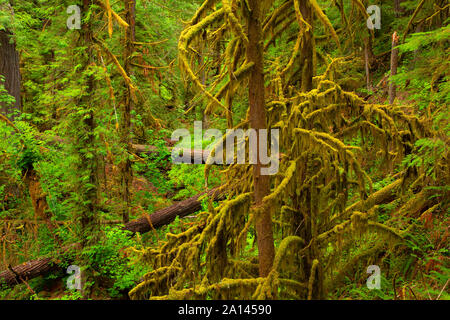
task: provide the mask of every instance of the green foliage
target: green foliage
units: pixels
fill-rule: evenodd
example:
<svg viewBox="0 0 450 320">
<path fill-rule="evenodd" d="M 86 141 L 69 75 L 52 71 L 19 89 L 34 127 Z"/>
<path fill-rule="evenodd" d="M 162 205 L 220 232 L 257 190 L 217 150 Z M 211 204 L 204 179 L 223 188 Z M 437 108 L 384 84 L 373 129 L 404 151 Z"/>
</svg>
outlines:
<svg viewBox="0 0 450 320">
<path fill-rule="evenodd" d="M 404 44 L 398 46 L 401 52 L 410 52 L 425 48 L 429 46 L 442 41 L 447 42 L 450 36 L 450 24 L 443 27 L 432 31 L 415 33 L 409 36 Z"/>
<path fill-rule="evenodd" d="M 172 167 L 168 174 L 171 180 L 178 188 L 182 188 L 182 190 L 178 192 L 174 199 L 182 199 L 191 197 L 203 191 L 205 187 L 205 174 L 203 165 L 198 165 L 180 164 Z M 217 171 L 215 171 L 215 174 L 211 174 L 210 178 L 208 180 L 208 185 L 210 189 L 219 185 L 221 181 L 220 177 Z"/>
<path fill-rule="evenodd" d="M 317 259 L 320 265 L 318 278 L 328 282 L 328 298 L 339 299 L 448 298 L 448 250 L 442 240 L 447 238 L 449 205 L 448 144 L 450 133 L 449 30 L 448 10 L 434 14 L 440 8 L 431 0 L 418 9 L 418 1 L 401 0 L 402 12 L 395 13 L 392 2 L 374 1 L 382 10 L 382 30 L 368 31 L 364 9 L 368 1 L 260 1 L 271 6 L 263 23 L 267 124 L 282 129 L 281 145 L 283 155 L 279 174 L 271 179 L 271 195 L 264 200 L 273 216 L 277 266 L 266 280 L 258 278 L 258 251 L 254 220 L 260 209 L 254 209 L 251 196 L 254 188 L 250 167 L 214 166 L 206 181 L 204 165 L 171 165 L 167 139 L 175 128 L 187 127 L 209 107 L 209 127 L 221 129 L 239 124 L 248 127 L 249 105 L 247 76 L 254 68 L 247 65 L 245 41 L 247 1 L 136 0 L 136 35 L 129 74 L 124 77 L 126 45 L 124 26 L 112 18 L 112 35 L 108 35 L 108 11 L 96 3 L 83 15 L 83 22 L 96 38 L 85 44 L 84 30 L 67 30 L 67 7 L 72 1 L 14 1 L 14 13 L 4 6 L 9 1 L 0 0 L 0 30 L 13 31 L 21 63 L 23 111 L 10 110 L 15 101 L 4 88 L 5 79 L 0 74 L 0 105 L 8 117 L 15 112 L 15 121 L 0 120 L 0 238 L 1 270 L 11 261 L 18 264 L 45 255 L 52 255 L 60 248 L 73 243 L 90 243 L 83 248 L 56 257 L 63 269 L 71 260 L 82 265 L 88 276 L 87 286 L 97 298 L 125 298 L 132 287 L 164 297 L 222 299 L 230 288 L 237 288 L 233 297 L 308 297 L 304 289 L 315 294 L 323 283 L 308 278 Z M 139 217 L 217 186 L 227 185 L 228 200 L 210 203 L 207 198 L 201 200 L 201 212 L 144 235 L 132 236 L 120 227 L 106 227 L 99 222 L 120 219 L 122 207 L 120 171 L 126 159 L 131 159 L 133 176 L 129 201 L 131 218 Z M 398 90 L 397 106 L 382 105 L 385 94 L 380 91 L 374 95 L 365 87 L 364 44 L 370 41 L 374 56 L 370 70 L 374 79 L 388 74 L 392 32 L 408 35 L 400 47 L 399 73 L 393 78 Z M 313 91 L 300 91 L 304 77 L 305 28 L 294 5 L 312 3 L 317 18 L 313 29 L 315 38 Z M 28 282 L 35 295 L 24 283 L 13 289 L 0 288 L 0 299 L 45 299 L 51 296 L 39 293 L 68 276 L 61 270 Z M 24 175 L 34 169 L 41 189 L 39 202 L 48 206 L 48 216 L 57 226 L 54 231 L 36 217 Z M 367 264 L 382 264 L 382 290 L 370 290 L 365 286 Z M 124 103 L 132 87 L 135 91 L 130 127 L 123 129 Z M 78 300 L 86 298 L 81 292 L 57 289 L 50 295 L 59 300 Z M 137 154 L 125 148 L 129 138 L 133 144 L 156 146 L 156 154 Z M 108 1 L 116 14 L 124 19 L 124 1 Z M 386 191 L 388 202 L 374 207 L 372 196 Z M 209 93 L 214 95 L 227 108 L 211 107 Z M 423 206 L 420 211 L 406 205 L 418 199 Z M 209 12 L 222 10 L 229 5 L 231 11 L 210 17 Z M 180 147 L 194 148 L 194 138 L 182 142 Z M 335 44 L 333 26 L 342 46 Z M 92 229 L 81 227 L 89 219 Z M 198 296 L 183 295 L 193 289 Z M 202 141 L 203 149 L 212 141 Z M 123 142 L 124 130 L 130 136 Z M 275 14 L 287 4 L 286 10 Z"/>
<path fill-rule="evenodd" d="M 69 301 L 76 300 L 84 300 L 84 298 L 79 290 L 71 290 L 71 291 L 58 298 L 54 299 L 55 300 Z"/>
<path fill-rule="evenodd" d="M 385 278 L 386 277 L 381 276 L 381 289 L 369 289 L 365 283 L 360 285 L 353 282 L 347 279 L 348 291 L 348 295 L 346 298 L 354 300 L 392 300 L 394 295 L 393 292 L 392 282 Z"/>
<path fill-rule="evenodd" d="M 405 43 L 399 46 L 400 51 L 404 56 L 406 60 L 397 75 L 393 77 L 394 82 L 404 90 L 408 90 L 410 94 L 409 98 L 417 103 L 420 111 L 424 112 L 428 107 L 428 115 L 437 109 L 433 106 L 440 105 L 449 105 L 450 101 L 450 97 L 449 76 L 447 71 L 450 67 L 449 60 L 449 43 L 448 39 L 450 31 L 450 25 L 445 26 L 428 32 L 422 32 L 413 34 L 406 39 Z M 439 113 L 433 116 L 448 118 L 448 110 L 437 110 Z"/>
<path fill-rule="evenodd" d="M 130 232 L 122 230 L 118 227 L 105 227 L 103 231 L 104 235 L 101 241 L 85 250 L 83 254 L 88 257 L 89 267 L 95 270 L 94 275 L 97 279 L 104 279 L 107 283 L 108 291 L 111 297 L 118 297 L 123 294 L 123 290 L 129 289 L 136 284 L 145 272 L 145 266 L 136 261 L 130 248 L 139 249 L 140 245 L 130 237 Z"/>
<path fill-rule="evenodd" d="M 415 144 L 415 152 L 405 157 L 403 163 L 406 167 L 410 167 L 423 168 L 427 176 L 430 176 L 434 179 L 436 179 L 435 172 L 434 164 L 443 157 L 444 153 L 447 149 L 445 142 L 441 140 L 431 139 L 419 139 Z"/>
<path fill-rule="evenodd" d="M 8 94 L 7 90 L 5 89 L 4 84 L 5 79 L 3 75 L 0 75 L 0 105 L 7 107 L 15 104 L 15 98 Z M 0 24 L 1 26 L 1 22 Z"/>
</svg>

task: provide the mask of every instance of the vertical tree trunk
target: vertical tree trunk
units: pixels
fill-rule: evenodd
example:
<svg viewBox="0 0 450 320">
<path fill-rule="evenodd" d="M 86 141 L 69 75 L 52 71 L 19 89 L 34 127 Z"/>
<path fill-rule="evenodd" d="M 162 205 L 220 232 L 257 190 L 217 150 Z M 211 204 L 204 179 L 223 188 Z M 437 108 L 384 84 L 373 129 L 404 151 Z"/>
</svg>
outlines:
<svg viewBox="0 0 450 320">
<path fill-rule="evenodd" d="M 25 184 L 27 185 L 31 200 L 35 215 L 35 219 L 39 218 L 45 221 L 49 229 L 52 233 L 53 238 L 62 245 L 62 241 L 59 236 L 55 231 L 57 227 L 53 222 L 51 213 L 47 202 L 46 195 L 43 190 L 40 181 L 38 174 L 33 167 L 32 169 L 27 170 L 23 176 Z"/>
<path fill-rule="evenodd" d="M 394 11 L 396 15 L 396 17 L 399 17 L 401 15 L 402 11 L 401 6 L 400 7 L 402 0 L 394 0 Z"/>
<path fill-rule="evenodd" d="M 370 40 L 366 38 L 364 41 L 364 59 L 365 63 L 366 81 L 366 87 L 369 92 L 372 90 L 372 83 L 370 70 L 371 64 L 370 56 L 371 48 L 369 48 L 369 46 Z"/>
<path fill-rule="evenodd" d="M 88 75 L 85 92 L 80 98 L 79 106 L 84 109 L 84 115 L 81 120 L 82 129 L 76 133 L 76 151 L 79 157 L 79 161 L 77 170 L 82 175 L 86 175 L 89 177 L 87 181 L 80 179 L 78 183 L 79 192 L 83 203 L 80 203 L 81 241 L 83 246 L 88 246 L 96 242 L 96 235 L 98 228 L 97 214 L 98 204 L 98 157 L 96 151 L 95 131 L 96 127 L 94 108 L 95 103 L 93 98 L 95 89 L 93 75 Z M 81 62 L 85 71 L 93 62 L 93 53 L 94 47 L 92 26 L 89 20 L 82 25 L 81 34 L 78 45 L 86 48 Z M 82 13 L 87 15 L 93 2 L 92 0 L 83 0 Z"/>
<path fill-rule="evenodd" d="M 248 0 L 250 12 L 248 14 L 248 35 L 249 43 L 247 49 L 247 60 L 255 64 L 249 79 L 249 94 L 250 116 L 250 126 L 257 131 L 259 137 L 259 130 L 267 128 L 266 121 L 265 98 L 265 91 L 263 69 L 263 58 L 261 16 L 260 0 Z M 259 256 L 259 272 L 261 277 L 266 277 L 269 273 L 272 267 L 275 253 L 273 235 L 271 210 L 267 209 L 257 210 L 255 221 Z M 261 206 L 263 198 L 270 193 L 269 176 L 265 176 L 261 175 L 261 164 L 258 154 L 258 164 L 254 165 L 254 199 L 256 208 Z"/>
<path fill-rule="evenodd" d="M 200 77 L 202 85 L 206 86 L 207 76 L 207 65 L 205 60 L 205 56 L 207 52 L 208 49 L 205 47 L 207 42 L 207 33 L 208 32 L 204 31 L 202 36 L 204 41 L 200 42 L 200 47 L 198 51 L 199 53 L 198 60 L 198 64 L 201 71 L 200 72 Z M 209 117 L 206 113 L 204 109 L 200 107 L 200 111 L 202 114 L 202 128 L 204 131 L 208 130 L 209 126 Z"/>
<path fill-rule="evenodd" d="M 134 107 L 134 103 L 131 90 L 127 86 L 124 105 L 123 103 L 121 118 L 121 143 L 126 151 L 124 161 L 120 164 L 121 172 L 121 183 L 122 205 L 122 216 L 124 223 L 128 223 L 131 204 L 131 198 L 130 189 L 133 175 L 131 162 L 129 155 L 132 149 L 132 133 L 131 112 Z M 128 76 L 131 76 L 132 72 L 132 67 L 131 62 L 132 56 L 135 50 L 134 43 L 136 41 L 135 36 L 135 8 L 136 4 L 135 0 L 124 0 L 125 10 L 125 18 L 129 26 L 125 31 L 124 69 Z"/>
<path fill-rule="evenodd" d="M 312 6 L 308 0 L 300 0 L 299 7 L 304 20 L 310 25 L 310 30 L 304 34 L 301 51 L 301 57 L 303 64 L 301 86 L 302 92 L 307 92 L 313 90 L 314 63 L 315 45 L 313 32 L 314 28 L 314 14 Z M 311 296 L 304 298 L 323 299 L 323 285 L 321 280 L 323 276 L 320 264 L 314 261 L 314 257 L 318 256 L 317 246 L 313 243 L 307 251 L 302 264 L 305 279 L 301 279 L 301 281 L 312 278 L 314 279 Z M 315 237 L 313 224 L 313 212 L 317 209 L 313 208 L 319 204 L 306 201 L 311 204 L 309 209 L 310 215 L 310 219 L 298 214 L 298 219 L 295 223 L 296 226 L 302 226 L 298 228 L 298 233 L 308 244 Z M 300 202 L 298 198 L 293 198 L 296 208 L 300 207 Z M 305 163 L 306 169 L 312 159 L 308 158 Z M 314 268 L 315 263 L 317 264 Z"/>
<path fill-rule="evenodd" d="M 94 37 L 91 19 L 95 12 L 90 12 L 94 4 L 94 0 L 83 0 L 81 10 L 83 22 L 77 44 L 78 48 L 86 48 L 77 57 L 77 61 L 81 66 L 80 85 L 83 89 L 75 105 L 76 110 L 71 115 L 71 133 L 73 141 L 73 152 L 76 157 L 74 169 L 77 174 L 73 185 L 77 195 L 74 201 L 76 202 L 74 210 L 76 219 L 80 226 L 76 231 L 81 247 L 85 249 L 94 246 L 98 243 L 100 226 L 98 214 L 99 200 L 99 181 L 98 166 L 99 160 L 97 148 L 95 112 L 97 103 L 95 92 L 95 80 L 90 68 L 95 64 L 94 57 Z M 91 267 L 91 258 L 83 250 L 77 264 L 83 267 L 83 275 L 82 282 L 87 283 L 93 283 L 93 271 Z M 85 298 L 89 298 L 92 288 L 83 284 L 82 294 Z"/>
<path fill-rule="evenodd" d="M 16 49 L 16 46 L 12 38 L 13 34 L 7 30 L 0 30 L 0 75 L 5 76 L 5 81 L 4 85 L 9 94 L 15 98 L 14 109 L 21 110 L 21 77 L 19 65 L 19 55 Z M 13 8 L 8 4 L 0 8 L 1 11 L 8 10 L 13 16 Z M 13 110 L 8 110 L 7 106 L 2 106 L 0 105 L 2 113 L 7 114 Z"/>
<path fill-rule="evenodd" d="M 301 0 L 299 6 L 304 20 L 310 24 L 311 28 L 306 32 L 304 34 L 300 58 L 303 65 L 302 70 L 301 84 L 301 88 L 302 92 L 307 92 L 313 89 L 313 85 L 314 63 L 314 49 L 313 22 L 313 12 L 311 6 L 307 0 Z"/>
<path fill-rule="evenodd" d="M 409 70 L 414 70 L 416 66 L 418 59 L 419 61 L 420 51 L 420 47 L 415 50 L 414 51 L 413 57 L 413 61 L 414 62 L 410 63 Z M 413 32 L 418 33 L 419 33 L 423 31 L 423 27 L 424 23 L 419 23 L 416 27 L 415 31 Z"/>
<path fill-rule="evenodd" d="M 392 42 L 391 63 L 391 78 L 389 84 L 389 103 L 392 105 L 396 97 L 396 87 L 392 80 L 392 76 L 396 75 L 397 73 L 398 61 L 398 56 L 399 52 L 398 48 L 397 48 L 399 39 L 397 34 L 395 31 L 392 37 Z"/>
</svg>

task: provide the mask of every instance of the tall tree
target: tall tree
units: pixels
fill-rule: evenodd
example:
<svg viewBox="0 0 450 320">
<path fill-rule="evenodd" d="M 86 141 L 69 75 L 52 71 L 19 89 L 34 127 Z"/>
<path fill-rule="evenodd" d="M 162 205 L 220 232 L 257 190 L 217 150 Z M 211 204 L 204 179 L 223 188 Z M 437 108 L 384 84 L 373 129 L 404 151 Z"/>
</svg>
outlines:
<svg viewBox="0 0 450 320">
<path fill-rule="evenodd" d="M 392 104 L 394 103 L 396 96 L 396 86 L 393 81 L 392 78 L 394 76 L 397 74 L 399 49 L 397 47 L 399 43 L 399 38 L 397 34 L 397 32 L 394 32 L 392 36 L 391 62 L 390 67 L 391 67 L 390 74 L 391 78 L 389 83 L 389 103 Z"/>
<path fill-rule="evenodd" d="M 131 112 L 134 108 L 136 97 L 134 92 L 131 86 L 126 86 L 126 90 L 121 108 L 121 115 L 120 138 L 121 144 L 125 151 L 125 154 L 121 163 L 120 164 L 121 176 L 122 214 L 124 223 L 128 223 L 131 204 L 131 196 L 130 189 L 133 175 L 130 154 L 132 151 L 132 131 Z M 129 27 L 125 28 L 124 49 L 123 57 L 124 63 L 124 71 L 128 76 L 132 76 L 132 64 L 131 64 L 135 50 L 136 35 L 135 37 L 136 1 L 134 0 L 124 0 L 125 12 L 125 20 Z"/>
<path fill-rule="evenodd" d="M 4 76 L 5 80 L 4 86 L 8 93 L 15 98 L 14 109 L 21 110 L 21 78 L 19 60 L 19 53 L 17 52 L 13 34 L 10 29 L 0 27 L 0 75 Z M 8 3 L 0 6 L 0 11 L 6 12 L 12 19 L 14 15 L 13 7 Z M 5 114 L 9 114 L 12 110 L 8 110 L 7 106 L 3 106 L 1 111 Z"/>
<path fill-rule="evenodd" d="M 80 48 L 85 48 L 78 57 L 82 67 L 83 75 L 81 78 L 80 86 L 82 87 L 81 94 L 78 98 L 77 112 L 74 113 L 73 120 L 73 128 L 72 132 L 74 140 L 74 147 L 77 158 L 75 171 L 78 172 L 76 184 L 79 195 L 77 198 L 78 216 L 81 228 L 79 236 L 84 247 L 88 246 L 96 242 L 96 238 L 98 229 L 98 200 L 99 196 L 98 171 L 97 141 L 95 131 L 97 127 L 95 116 L 96 106 L 94 91 L 96 87 L 93 72 L 93 68 L 95 68 L 94 53 L 94 37 L 92 21 L 93 0 L 83 0 L 81 10 L 83 23 L 79 32 L 80 36 L 77 45 Z"/>
<path fill-rule="evenodd" d="M 259 140 L 262 136 L 261 131 L 267 129 L 267 122 L 265 98 L 264 66 L 262 28 L 262 21 L 263 17 L 260 0 L 248 0 L 247 17 L 248 29 L 247 61 L 254 64 L 249 76 L 249 109 L 250 127 L 256 130 L 258 138 L 257 147 L 261 146 Z M 255 206 L 263 209 L 256 212 L 255 222 L 258 245 L 259 263 L 259 272 L 261 277 L 267 277 L 272 267 L 275 254 L 272 223 L 272 216 L 269 208 L 262 206 L 263 200 L 270 192 L 270 176 L 261 174 L 262 167 L 260 156 L 261 153 L 258 150 L 258 161 L 253 168 L 254 190 L 254 196 Z"/>
<path fill-rule="evenodd" d="M 300 60 L 301 80 L 301 91 L 306 92 L 312 90 L 313 86 L 314 66 L 314 62 L 315 48 L 313 29 L 314 21 L 314 13 L 311 5 L 308 0 L 301 0 L 299 4 L 299 10 L 303 18 L 303 24 L 301 30 L 303 33 Z"/>
</svg>

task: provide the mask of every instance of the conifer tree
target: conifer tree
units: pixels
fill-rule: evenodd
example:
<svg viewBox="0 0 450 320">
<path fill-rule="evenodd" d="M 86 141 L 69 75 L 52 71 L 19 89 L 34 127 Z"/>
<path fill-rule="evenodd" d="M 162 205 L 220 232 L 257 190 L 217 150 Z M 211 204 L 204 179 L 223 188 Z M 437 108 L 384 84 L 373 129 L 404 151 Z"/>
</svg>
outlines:
<svg viewBox="0 0 450 320">
<path fill-rule="evenodd" d="M 246 49 L 246 58 L 248 62 L 254 64 L 249 76 L 249 111 L 250 127 L 255 130 L 260 140 L 261 138 L 261 130 L 267 129 L 267 124 L 265 100 L 264 71 L 264 60 L 262 46 L 262 24 L 263 12 L 260 0 L 250 0 L 247 7 L 244 9 L 248 23 L 248 30 L 247 35 L 248 41 Z M 256 232 L 258 241 L 259 263 L 259 272 L 261 277 L 266 277 L 269 273 L 272 267 L 275 254 L 274 245 L 271 213 L 268 207 L 261 210 L 257 210 L 255 221 Z M 262 174 L 262 167 L 260 156 L 260 152 L 258 152 L 258 160 L 253 169 L 254 193 L 254 200 L 256 208 L 262 206 L 263 200 L 270 192 L 270 176 Z M 258 146 L 260 146 L 259 139 Z"/>
<path fill-rule="evenodd" d="M 97 124 L 95 119 L 96 113 L 96 104 L 94 92 L 96 87 L 96 82 L 93 75 L 95 66 L 94 56 L 94 38 L 92 20 L 89 16 L 93 13 L 92 10 L 93 0 L 83 0 L 81 10 L 83 21 L 79 34 L 77 46 L 85 49 L 80 53 L 79 57 L 83 75 L 82 91 L 77 104 L 77 109 L 72 120 L 75 130 L 71 132 L 74 134 L 74 147 L 78 158 L 76 171 L 80 174 L 77 184 L 77 188 L 79 192 L 79 216 L 81 227 L 80 232 L 80 238 L 85 246 L 95 243 L 95 238 L 98 231 L 98 208 L 99 206 L 98 163 L 96 131 Z"/>
<path fill-rule="evenodd" d="M 134 102 L 136 99 L 135 93 L 127 85 L 122 107 L 121 108 L 121 117 L 120 140 L 125 152 L 124 159 L 120 165 L 121 175 L 121 192 L 123 204 L 122 215 L 124 223 L 129 222 L 129 215 L 131 204 L 131 194 L 130 190 L 133 173 L 130 158 L 130 154 L 132 150 L 132 131 L 131 112 L 134 108 Z M 125 21 L 130 26 L 125 29 L 124 48 L 123 58 L 124 62 L 124 72 L 130 77 L 132 73 L 132 66 L 131 62 L 135 51 L 134 44 L 136 42 L 135 31 L 135 25 L 136 5 L 135 0 L 124 0 L 125 14 Z"/>
</svg>

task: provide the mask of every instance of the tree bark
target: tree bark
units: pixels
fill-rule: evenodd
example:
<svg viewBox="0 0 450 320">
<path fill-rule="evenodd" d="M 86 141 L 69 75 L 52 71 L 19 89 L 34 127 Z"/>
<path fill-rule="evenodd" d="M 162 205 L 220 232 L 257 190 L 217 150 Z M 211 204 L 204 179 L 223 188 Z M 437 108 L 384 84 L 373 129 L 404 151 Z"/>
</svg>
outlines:
<svg viewBox="0 0 450 320">
<path fill-rule="evenodd" d="M 258 132 L 258 145 L 259 147 L 260 131 L 267 128 L 266 116 L 264 74 L 262 30 L 261 22 L 262 16 L 260 4 L 260 0 L 249 0 L 248 2 L 250 11 L 247 11 L 248 17 L 248 38 L 249 42 L 247 48 L 247 61 L 255 63 L 249 79 L 250 126 Z M 269 208 L 262 208 L 263 198 L 270 194 L 270 176 L 260 174 L 262 166 L 259 151 L 257 164 L 253 166 L 254 188 L 254 199 L 256 211 L 255 225 L 257 236 L 259 263 L 259 272 L 261 277 L 267 277 L 271 270 L 275 254 L 272 221 L 272 217 Z"/>
<path fill-rule="evenodd" d="M 399 39 L 396 31 L 393 35 L 392 38 L 392 42 L 391 63 L 391 78 L 389 84 L 389 102 L 391 105 L 395 101 L 396 95 L 396 87 L 392 80 L 392 76 L 396 75 L 397 73 L 398 61 L 398 56 L 399 52 L 398 48 L 396 48 L 398 45 Z"/>
<path fill-rule="evenodd" d="M 315 46 L 313 31 L 314 29 L 314 18 L 313 9 L 309 1 L 305 0 L 300 0 L 299 7 L 303 18 L 309 26 L 308 32 L 305 32 L 302 40 L 301 55 L 302 68 L 301 85 L 301 91 L 305 93 L 313 89 L 314 64 Z M 312 293 L 308 298 L 323 299 L 322 269 L 320 263 L 314 262 L 314 257 L 318 256 L 317 246 L 313 243 L 306 252 L 305 257 L 302 258 L 301 267 L 308 279 L 314 278 Z M 313 223 L 312 218 L 314 220 L 313 213 L 316 209 L 310 206 L 309 211 L 311 214 L 311 219 L 305 219 L 300 214 L 296 218 L 295 225 L 300 226 L 297 231 L 301 238 L 307 243 L 314 239 Z M 293 202 L 295 208 L 299 208 L 299 199 L 294 197 Z"/>
<path fill-rule="evenodd" d="M 141 145 L 133 144 L 132 147 L 132 152 L 142 155 L 144 154 L 148 156 L 157 155 L 159 154 L 159 150 L 157 146 Z M 191 163 L 194 163 L 195 159 L 200 159 L 201 156 L 203 160 L 203 164 L 206 164 L 205 163 L 204 159 L 208 157 L 210 153 L 208 150 L 204 150 L 192 149 L 190 155 L 191 159 Z M 172 151 L 170 147 L 169 149 L 170 153 Z M 170 155 L 168 155 L 168 158 L 170 158 Z"/>
<path fill-rule="evenodd" d="M 12 38 L 13 34 L 8 30 L 0 30 L 0 75 L 5 76 L 5 81 L 4 86 L 8 93 L 16 99 L 13 108 L 17 110 L 21 110 L 21 78 L 19 60 L 19 55 L 16 49 L 16 45 Z M 5 104 L 4 106 L 0 105 L 3 114 L 8 115 L 11 110 Z M 13 8 L 8 4 L 7 6 L 3 6 L 0 10 L 7 10 L 11 11 L 11 15 L 13 15 Z M 13 121 L 13 116 L 8 117 Z"/>
<path fill-rule="evenodd" d="M 132 131 L 131 112 L 134 108 L 133 94 L 128 86 L 125 94 L 125 101 L 121 109 L 121 130 L 120 137 L 121 143 L 125 150 L 125 159 L 121 162 L 119 166 L 121 170 L 120 178 L 121 182 L 122 213 L 122 217 L 125 224 L 129 222 L 129 212 L 131 205 L 131 183 L 133 178 L 132 165 L 129 155 L 132 150 Z M 128 76 L 132 76 L 132 66 L 131 62 L 133 54 L 135 51 L 134 42 L 136 41 L 135 34 L 135 8 L 136 4 L 135 0 L 124 0 L 125 12 L 125 19 L 129 26 L 125 31 L 124 68 L 125 71 Z"/>
<path fill-rule="evenodd" d="M 304 34 L 300 57 L 302 65 L 302 69 L 301 70 L 302 74 L 301 81 L 301 88 L 302 92 L 307 92 L 312 90 L 313 86 L 314 64 L 314 46 L 313 23 L 313 12 L 308 0 L 301 0 L 299 6 L 304 20 L 310 24 L 311 28 L 306 32 Z"/>
<path fill-rule="evenodd" d="M 370 54 L 372 50 L 369 46 L 371 45 L 368 45 L 372 42 L 367 37 L 364 41 L 364 58 L 365 62 L 366 82 L 366 87 L 369 92 L 372 91 L 372 82 L 370 68 L 371 70 L 371 63 Z"/>
<path fill-rule="evenodd" d="M 40 258 L 42 259 L 33 260 L 12 268 L 14 273 L 9 270 L 6 270 L 0 273 L 0 289 L 5 285 L 10 288 L 22 283 L 21 277 L 23 279 L 26 281 L 48 273 L 53 270 L 54 266 L 52 262 L 52 258 Z"/>
<path fill-rule="evenodd" d="M 95 103 L 93 99 L 95 87 L 93 75 L 88 75 L 86 81 L 86 85 L 85 94 L 80 97 L 79 102 L 80 107 L 84 109 L 85 114 L 82 118 L 82 129 L 75 133 L 76 147 L 76 152 L 79 158 L 77 170 L 85 175 L 89 176 L 87 183 L 80 178 L 77 182 L 82 202 L 78 204 L 80 207 L 80 216 L 81 228 L 79 236 L 82 240 L 83 247 L 87 246 L 96 242 L 96 236 L 98 229 L 97 217 L 98 203 L 98 156 L 96 152 L 96 142 L 95 133 L 96 127 L 95 115 L 93 106 Z M 80 30 L 79 47 L 86 47 L 86 51 L 81 58 L 81 62 L 84 70 L 88 69 L 94 61 L 94 46 L 92 26 L 90 21 L 86 21 Z M 87 16 L 93 4 L 93 0 L 83 0 L 82 11 Z M 76 122 L 75 127 L 80 127 Z"/>
<path fill-rule="evenodd" d="M 198 199 L 206 194 L 205 192 L 183 201 L 176 203 L 169 207 L 160 210 L 147 217 L 143 217 L 125 224 L 124 230 L 127 230 L 133 232 L 145 233 L 151 231 L 153 228 L 156 229 L 169 224 L 175 220 L 177 216 L 182 218 L 198 211 L 201 209 L 201 203 Z M 208 196 L 213 196 L 215 201 L 223 199 L 223 194 L 219 193 L 217 188 L 208 192 Z M 151 225 L 149 222 L 150 219 Z"/>
<path fill-rule="evenodd" d="M 32 204 L 35 214 L 35 221 L 39 218 L 43 220 L 47 225 L 50 231 L 52 231 L 56 228 L 55 224 L 51 220 L 52 216 L 50 212 L 46 197 L 41 185 L 39 177 L 37 172 L 33 168 L 24 173 L 24 180 L 28 188 Z M 61 243 L 61 240 L 57 234 L 54 234 L 54 239 Z"/>
<path fill-rule="evenodd" d="M 401 4 L 402 0 L 394 0 L 394 11 L 396 15 L 396 17 L 400 17 L 403 12 L 402 7 L 401 9 Z"/>
</svg>

